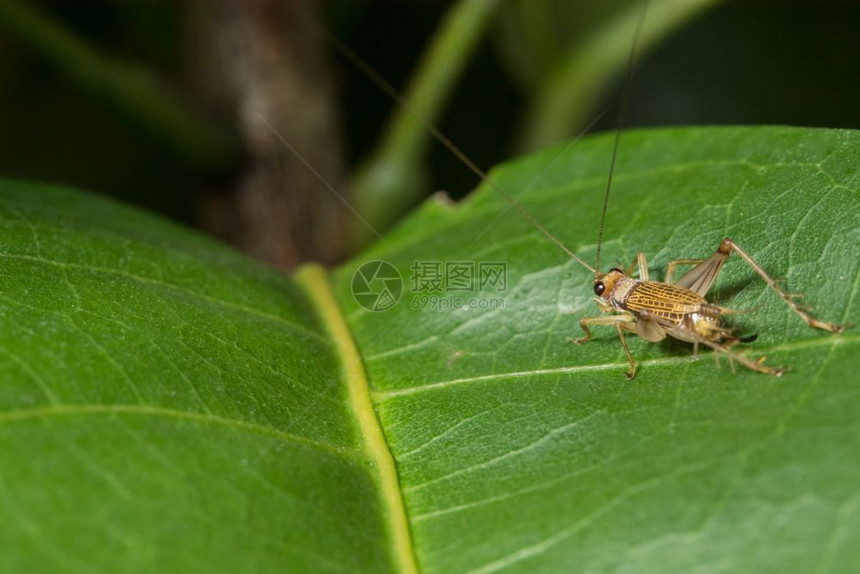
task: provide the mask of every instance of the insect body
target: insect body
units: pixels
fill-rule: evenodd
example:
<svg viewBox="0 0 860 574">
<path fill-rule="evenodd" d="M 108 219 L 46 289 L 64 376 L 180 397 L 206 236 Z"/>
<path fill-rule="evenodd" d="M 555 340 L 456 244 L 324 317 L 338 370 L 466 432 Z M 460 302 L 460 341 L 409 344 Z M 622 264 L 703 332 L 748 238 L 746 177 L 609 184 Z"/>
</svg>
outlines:
<svg viewBox="0 0 860 574">
<path fill-rule="evenodd" d="M 649 342 L 659 342 L 667 336 L 693 343 L 695 350 L 701 343 L 727 356 L 733 365 L 735 361 L 753 370 L 778 377 L 785 372 L 784 368 L 764 366 L 763 360 L 753 361 L 732 351 L 731 346 L 738 342 L 751 340 L 734 337 L 731 330 L 721 325 L 721 315 L 740 312 L 709 303 L 704 297 L 714 282 L 723 264 L 733 252 L 738 253 L 805 322 L 812 327 L 838 333 L 844 330 L 844 326 L 818 320 L 799 308 L 795 301 L 797 297 L 786 292 L 744 251 L 727 237 L 711 257 L 703 260 L 685 259 L 669 262 L 665 282 L 650 281 L 645 254 L 639 253 L 635 262 L 639 272 L 639 279 L 630 278 L 630 273 L 614 268 L 604 274 L 595 270 L 594 289 L 597 303 L 603 312 L 616 314 L 582 318 L 579 323 L 586 336 L 572 341 L 581 345 L 593 337 L 589 326 L 614 325 L 629 361 L 630 367 L 626 374 L 630 380 L 635 376 L 636 365 L 630 353 L 624 332 L 633 332 Z M 677 282 L 673 283 L 674 269 L 681 264 L 696 265 Z"/>
</svg>

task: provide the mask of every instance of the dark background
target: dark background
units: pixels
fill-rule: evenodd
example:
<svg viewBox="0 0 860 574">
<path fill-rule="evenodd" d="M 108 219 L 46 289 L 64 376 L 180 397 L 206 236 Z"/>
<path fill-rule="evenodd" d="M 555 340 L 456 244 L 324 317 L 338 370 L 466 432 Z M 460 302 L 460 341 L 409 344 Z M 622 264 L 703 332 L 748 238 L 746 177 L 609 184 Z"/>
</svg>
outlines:
<svg viewBox="0 0 860 574">
<path fill-rule="evenodd" d="M 681 28 L 642 57 L 637 66 L 626 127 L 696 124 L 768 124 L 860 128 L 860 42 L 860 5 L 854 2 L 745 1 L 720 4 Z M 236 166 L 212 171 L 195 169 L 176 161 L 151 134 L 143 133 L 71 83 L 54 66 L 0 32 L 0 177 L 61 183 L 118 197 L 193 225 L 200 219 L 195 206 L 195 190 L 229 180 Z M 194 108 L 194 97 L 186 92 L 186 74 L 195 57 L 184 48 L 182 3 L 159 1 L 136 2 L 32 2 L 103 52 L 153 69 L 165 86 Z M 492 26 L 447 108 L 440 126 L 482 169 L 509 158 L 515 147 L 521 112 L 530 87 L 504 57 L 502 29 Z M 324 25 L 401 90 L 448 4 L 425 1 L 360 2 L 333 0 L 323 4 Z M 330 53 L 347 172 L 372 148 L 394 103 L 341 57 Z M 442 189 L 459 198 L 477 185 L 476 178 L 443 148 L 433 144 L 430 156 L 431 190 Z M 619 100 L 620 79 L 605 97 L 607 103 Z M 613 129 L 615 120 L 611 112 L 594 129 Z M 578 33 L 574 24 L 554 31 L 559 36 Z"/>
</svg>

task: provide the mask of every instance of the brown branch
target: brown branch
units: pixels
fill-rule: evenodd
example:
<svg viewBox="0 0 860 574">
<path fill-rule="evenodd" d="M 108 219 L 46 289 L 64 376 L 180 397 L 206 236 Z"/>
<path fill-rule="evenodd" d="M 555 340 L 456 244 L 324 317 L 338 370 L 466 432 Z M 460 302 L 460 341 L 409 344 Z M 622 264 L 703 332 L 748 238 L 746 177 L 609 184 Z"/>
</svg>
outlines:
<svg viewBox="0 0 860 574">
<path fill-rule="evenodd" d="M 253 256 L 284 270 L 304 261 L 335 262 L 343 256 L 344 205 L 315 172 L 340 193 L 344 193 L 341 141 L 334 102 L 331 72 L 320 37 L 301 19 L 315 17 L 319 12 L 319 0 L 223 0 L 217 3 L 195 0 L 187 4 L 189 74 L 195 91 L 209 109 L 234 116 L 243 135 L 247 157 L 240 175 L 225 189 L 207 189 L 199 197 L 201 226 Z"/>
</svg>

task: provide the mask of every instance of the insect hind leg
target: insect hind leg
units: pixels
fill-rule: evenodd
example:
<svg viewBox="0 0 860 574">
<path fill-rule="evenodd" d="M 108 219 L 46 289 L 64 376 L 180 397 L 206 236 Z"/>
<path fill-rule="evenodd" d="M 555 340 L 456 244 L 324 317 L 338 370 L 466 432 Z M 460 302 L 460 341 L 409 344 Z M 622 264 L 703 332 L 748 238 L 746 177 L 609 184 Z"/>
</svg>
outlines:
<svg viewBox="0 0 860 574">
<path fill-rule="evenodd" d="M 665 328 L 670 329 L 669 336 L 693 343 L 695 356 L 700 344 L 712 349 L 715 353 L 715 360 L 718 366 L 720 354 L 727 357 L 733 372 L 735 363 L 757 372 L 778 377 L 785 373 L 787 369 L 782 367 L 772 367 L 764 365 L 764 357 L 754 360 L 747 358 L 731 349 L 738 343 L 743 342 L 748 338 L 733 336 L 730 328 L 720 327 L 714 327 L 712 331 L 706 334 L 698 332 L 689 325 L 673 326 L 665 323 Z"/>
<path fill-rule="evenodd" d="M 777 282 L 766 273 L 762 267 L 755 262 L 749 254 L 748 254 L 733 241 L 729 238 L 725 238 L 718 249 L 718 253 L 725 253 L 727 258 L 732 252 L 737 253 L 766 283 L 786 304 L 790 309 L 802 319 L 805 323 L 811 327 L 820 329 L 835 333 L 842 333 L 848 325 L 843 325 L 822 321 L 813 317 L 799 306 L 795 300 L 798 296 L 790 294 L 781 288 Z"/>
<path fill-rule="evenodd" d="M 736 362 L 751 370 L 768 375 L 779 377 L 783 375 L 787 369 L 782 367 L 771 367 L 763 364 L 764 356 L 758 360 L 752 360 L 730 349 L 730 347 L 739 341 L 736 339 L 730 342 L 730 345 L 726 345 L 703 338 L 699 338 L 696 342 L 709 347 L 715 351 L 715 353 L 724 355 L 728 358 L 733 371 L 733 364 Z"/>
</svg>

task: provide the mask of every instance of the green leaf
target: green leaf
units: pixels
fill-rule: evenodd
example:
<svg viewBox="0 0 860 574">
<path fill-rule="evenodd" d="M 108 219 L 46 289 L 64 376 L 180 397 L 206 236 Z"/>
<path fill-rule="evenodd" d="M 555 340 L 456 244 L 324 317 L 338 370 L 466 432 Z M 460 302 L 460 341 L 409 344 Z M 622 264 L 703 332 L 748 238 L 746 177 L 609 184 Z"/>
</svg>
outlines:
<svg viewBox="0 0 860 574">
<path fill-rule="evenodd" d="M 409 555 L 402 512 L 391 462 L 375 423 L 355 351 L 331 301 L 322 273 L 311 268 L 292 281 L 190 232 L 115 203 L 65 190 L 29 184 L 0 183 L 3 240 L 0 261 L 0 469 L 1 540 L 0 569 L 5 572 L 284 572 L 386 572 Z"/>
<path fill-rule="evenodd" d="M 591 300 L 591 277 L 485 186 L 459 206 L 432 200 L 373 249 L 326 277 L 314 266 L 286 279 L 184 229 L 94 196 L 34 184 L 2 183 L 0 189 L 3 240 L 0 246 L 0 498 L 3 571 L 346 572 L 438 572 L 701 571 L 848 571 L 860 561 L 860 460 L 856 455 L 860 429 L 856 329 L 836 336 L 809 329 L 739 260 L 727 263 L 711 300 L 753 313 L 736 316 L 736 325 L 760 338 L 740 351 L 794 369 L 781 379 L 715 365 L 708 352 L 695 361 L 687 344 L 650 344 L 631 336 L 630 347 L 640 366 L 636 380 L 625 380 L 626 358 L 611 329 L 598 329 L 592 342 L 577 348 L 564 340 L 578 334 L 577 319 L 598 313 Z M 728 234 L 828 320 L 859 323 L 860 133 L 776 127 L 634 131 L 623 136 L 606 226 L 605 267 L 648 252 L 652 275 L 660 275 L 671 258 L 708 256 Z M 491 178 L 587 261 L 592 261 L 611 142 L 607 135 L 519 160 L 495 171 Z M 503 301 L 504 309 L 413 310 L 412 267 L 415 262 L 506 262 L 507 290 L 444 295 Z M 388 311 L 372 313 L 361 309 L 351 294 L 355 269 L 374 258 L 392 262 L 405 280 L 403 298 Z"/>
<path fill-rule="evenodd" d="M 860 562 L 860 541 L 858 337 L 855 329 L 838 336 L 810 329 L 786 307 L 740 259 L 728 261 L 710 300 L 752 313 L 735 317 L 742 333 L 758 333 L 759 340 L 739 350 L 794 369 L 780 379 L 715 364 L 709 352 L 692 361 L 690 344 L 651 344 L 630 336 L 630 350 L 640 364 L 636 380 L 625 380 L 627 360 L 612 328 L 595 328 L 595 340 L 579 348 L 564 341 L 580 335 L 578 319 L 599 314 L 592 300 L 592 276 L 510 209 L 487 185 L 458 207 L 430 202 L 386 242 L 337 273 L 338 293 L 368 370 L 377 411 L 397 465 L 418 559 L 425 572 L 534 572 L 847 571 Z M 652 276 L 662 277 L 669 259 L 707 257 L 729 235 L 793 291 L 802 291 L 820 318 L 859 323 L 860 133 L 784 128 L 710 128 L 631 132 L 623 135 L 605 229 L 604 267 L 626 266 L 640 249 L 648 254 Z M 570 149 L 558 147 L 499 168 L 490 177 L 587 262 L 593 260 L 612 137 L 604 135 Z M 415 310 L 409 289 L 415 262 L 507 262 L 507 292 L 440 293 L 440 298 L 504 299 L 504 309 Z M 406 300 L 385 313 L 364 312 L 351 299 L 348 286 L 355 268 L 367 259 L 383 259 L 397 266 L 407 282 Z"/>
</svg>

